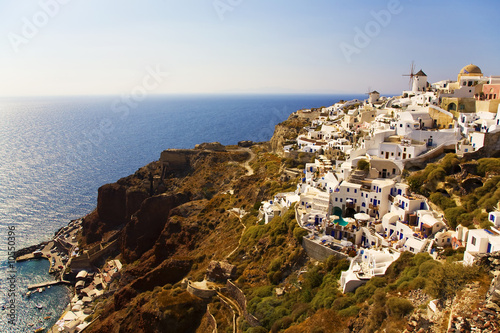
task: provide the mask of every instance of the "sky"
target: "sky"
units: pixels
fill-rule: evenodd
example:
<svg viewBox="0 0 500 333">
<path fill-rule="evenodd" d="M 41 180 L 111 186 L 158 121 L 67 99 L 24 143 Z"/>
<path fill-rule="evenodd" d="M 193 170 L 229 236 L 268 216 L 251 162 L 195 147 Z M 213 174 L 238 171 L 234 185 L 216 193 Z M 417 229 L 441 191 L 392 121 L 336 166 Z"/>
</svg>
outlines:
<svg viewBox="0 0 500 333">
<path fill-rule="evenodd" d="M 412 61 L 427 74 L 430 82 L 446 79 L 455 80 L 460 69 L 470 63 L 478 65 L 485 75 L 500 75 L 500 44 L 498 40 L 500 4 L 497 0 L 474 2 L 470 1 L 390 0 L 309 0 L 118 0 L 0 0 L 0 96 L 76 95 L 147 94 L 318 94 L 364 93 L 371 89 L 390 96 L 408 88 L 408 78 L 401 75 L 409 73 Z"/>
</svg>

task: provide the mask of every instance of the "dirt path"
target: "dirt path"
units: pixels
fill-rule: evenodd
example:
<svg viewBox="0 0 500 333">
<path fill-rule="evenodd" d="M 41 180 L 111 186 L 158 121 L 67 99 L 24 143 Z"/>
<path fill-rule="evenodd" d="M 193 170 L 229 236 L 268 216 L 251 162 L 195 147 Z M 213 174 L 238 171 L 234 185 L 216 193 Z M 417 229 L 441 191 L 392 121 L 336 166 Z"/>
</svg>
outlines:
<svg viewBox="0 0 500 333">
<path fill-rule="evenodd" d="M 239 247 L 241 243 L 241 240 L 243 235 L 246 230 L 246 226 L 242 223 L 242 217 L 247 214 L 242 214 L 242 210 L 240 209 L 238 214 L 235 210 L 231 210 L 231 214 L 232 213 L 237 217 L 238 217 L 240 223 L 243 227 L 242 234 L 241 232 L 240 238 L 238 244 L 234 250 L 226 256 L 226 259 L 230 257 L 233 253 L 234 254 Z"/>
<path fill-rule="evenodd" d="M 237 148 L 239 149 L 231 150 L 232 151 L 243 152 L 247 152 L 250 154 L 250 158 L 246 160 L 246 161 L 242 163 L 244 168 L 247 170 L 247 176 L 250 176 L 254 174 L 254 170 L 253 169 L 250 165 L 250 162 L 255 158 L 255 154 L 252 150 L 251 148 Z"/>
</svg>

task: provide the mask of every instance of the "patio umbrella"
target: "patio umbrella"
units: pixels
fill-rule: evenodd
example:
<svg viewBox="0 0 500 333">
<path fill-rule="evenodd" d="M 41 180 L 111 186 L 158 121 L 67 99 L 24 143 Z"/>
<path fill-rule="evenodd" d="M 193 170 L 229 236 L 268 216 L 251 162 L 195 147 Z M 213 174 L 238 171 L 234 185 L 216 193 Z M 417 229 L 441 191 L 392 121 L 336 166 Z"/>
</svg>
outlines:
<svg viewBox="0 0 500 333">
<path fill-rule="evenodd" d="M 364 213 L 356 213 L 354 216 L 355 219 L 358 220 L 365 221 L 369 221 L 371 218 L 368 214 Z"/>
</svg>

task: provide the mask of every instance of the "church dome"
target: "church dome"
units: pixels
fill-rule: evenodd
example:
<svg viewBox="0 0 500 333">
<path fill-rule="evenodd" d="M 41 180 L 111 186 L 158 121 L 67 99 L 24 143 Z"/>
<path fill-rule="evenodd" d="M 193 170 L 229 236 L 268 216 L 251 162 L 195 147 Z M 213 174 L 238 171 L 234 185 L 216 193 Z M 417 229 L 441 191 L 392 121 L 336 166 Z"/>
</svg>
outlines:
<svg viewBox="0 0 500 333">
<path fill-rule="evenodd" d="M 481 69 L 478 66 L 471 64 L 468 65 L 462 68 L 459 74 L 462 75 L 472 75 L 470 74 L 482 75 Z"/>
</svg>

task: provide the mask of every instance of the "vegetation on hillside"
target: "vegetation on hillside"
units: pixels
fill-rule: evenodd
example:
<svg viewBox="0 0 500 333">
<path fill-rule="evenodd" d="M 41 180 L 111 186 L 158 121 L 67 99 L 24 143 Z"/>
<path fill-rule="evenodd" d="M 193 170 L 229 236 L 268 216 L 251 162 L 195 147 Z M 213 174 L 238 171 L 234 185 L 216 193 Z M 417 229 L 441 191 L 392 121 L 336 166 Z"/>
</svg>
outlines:
<svg viewBox="0 0 500 333">
<path fill-rule="evenodd" d="M 465 180 L 460 180 L 460 161 L 455 154 L 450 153 L 437 163 L 429 163 L 424 170 L 415 172 L 406 178 L 411 191 L 424 195 L 433 203 L 443 210 L 446 219 L 450 228 L 454 229 L 458 224 L 471 228 L 489 228 L 491 224 L 487 219 L 487 213 L 495 209 L 500 199 L 500 159 L 490 158 L 478 159 L 475 174 L 469 173 Z M 469 193 L 463 187 L 464 181 L 473 177 L 478 186 Z M 485 177 L 484 183 L 480 180 L 474 177 Z"/>
</svg>

